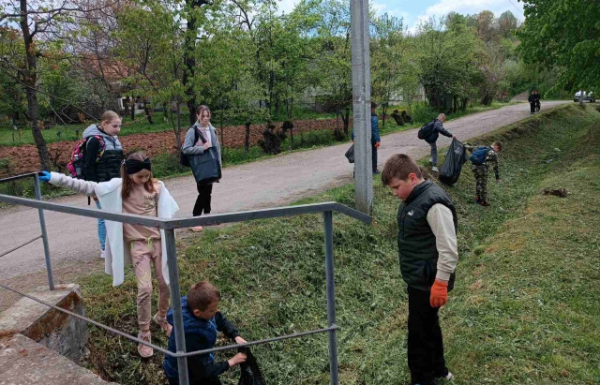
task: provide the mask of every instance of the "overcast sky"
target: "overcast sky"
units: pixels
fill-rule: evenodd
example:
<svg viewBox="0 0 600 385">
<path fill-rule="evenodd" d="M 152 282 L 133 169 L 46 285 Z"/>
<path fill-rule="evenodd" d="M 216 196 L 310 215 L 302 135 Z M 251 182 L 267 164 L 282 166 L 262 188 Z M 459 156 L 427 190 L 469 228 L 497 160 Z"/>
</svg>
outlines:
<svg viewBox="0 0 600 385">
<path fill-rule="evenodd" d="M 392 16 L 403 17 L 405 26 L 412 30 L 423 20 L 427 20 L 434 15 L 437 19 L 453 11 L 463 14 L 474 14 L 486 10 L 492 11 L 498 16 L 509 9 L 519 20 L 524 20 L 522 3 L 517 0 L 411 0 L 370 0 L 379 15 L 386 12 Z M 282 0 L 278 3 L 279 9 L 287 13 L 291 11 L 298 0 Z"/>
</svg>

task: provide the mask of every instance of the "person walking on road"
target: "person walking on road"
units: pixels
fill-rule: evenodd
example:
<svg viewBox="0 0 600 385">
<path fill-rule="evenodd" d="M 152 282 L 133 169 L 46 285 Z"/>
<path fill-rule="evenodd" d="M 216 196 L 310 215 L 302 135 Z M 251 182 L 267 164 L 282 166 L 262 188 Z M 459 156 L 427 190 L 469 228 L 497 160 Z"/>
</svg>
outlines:
<svg viewBox="0 0 600 385">
<path fill-rule="evenodd" d="M 83 171 L 83 179 L 87 181 L 100 183 L 109 181 L 114 178 L 121 178 L 121 164 L 123 157 L 123 148 L 117 136 L 119 134 L 122 121 L 120 117 L 116 112 L 110 111 L 106 111 L 101 115 L 100 124 L 94 124 L 85 129 L 82 135 L 85 141 L 85 149 Z M 100 245 L 100 254 L 101 258 L 105 258 L 106 239 L 106 225 L 104 219 L 98 219 L 98 237 Z M 101 205 L 99 199 L 95 196 L 93 196 L 97 208 L 101 210 Z"/>
<path fill-rule="evenodd" d="M 372 170 L 373 174 L 381 174 L 377 167 L 378 163 L 378 156 L 377 152 L 381 142 L 379 130 L 378 118 L 376 113 L 376 109 L 378 106 L 375 102 L 371 101 L 371 134 L 372 156 Z M 353 131 L 351 137 L 354 143 L 354 133 Z"/>
<path fill-rule="evenodd" d="M 188 157 L 197 186 L 198 195 L 193 210 L 193 216 L 199 216 L 211 213 L 211 204 L 213 184 L 221 179 L 221 149 L 216 130 L 210 123 L 211 113 L 209 107 L 201 104 L 196 110 L 197 122 L 187 131 L 182 149 L 183 153 Z M 197 226 L 192 228 L 193 231 L 203 231 L 202 226 Z"/>
</svg>

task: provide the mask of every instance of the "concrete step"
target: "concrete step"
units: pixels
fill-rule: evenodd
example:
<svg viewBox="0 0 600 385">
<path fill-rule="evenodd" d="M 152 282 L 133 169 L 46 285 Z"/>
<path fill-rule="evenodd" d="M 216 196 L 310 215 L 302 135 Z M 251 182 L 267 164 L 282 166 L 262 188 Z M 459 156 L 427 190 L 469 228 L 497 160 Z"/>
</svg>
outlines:
<svg viewBox="0 0 600 385">
<path fill-rule="evenodd" d="M 0 339 L 0 385 L 31 385 L 35 384 L 52 385 L 104 385 L 108 383 L 90 371 L 77 365 L 74 362 L 20 334 L 15 334 Z"/>
</svg>

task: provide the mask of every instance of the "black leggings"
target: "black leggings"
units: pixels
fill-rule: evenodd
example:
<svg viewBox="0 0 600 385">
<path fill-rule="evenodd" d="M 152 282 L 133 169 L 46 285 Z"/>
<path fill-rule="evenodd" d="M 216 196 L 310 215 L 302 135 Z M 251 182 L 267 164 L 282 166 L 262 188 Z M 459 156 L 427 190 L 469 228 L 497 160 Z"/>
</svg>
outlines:
<svg viewBox="0 0 600 385">
<path fill-rule="evenodd" d="M 200 182 L 197 185 L 197 189 L 199 194 L 196 201 L 195 205 L 193 209 L 193 216 L 200 216 L 203 214 L 201 213 L 208 214 L 211 212 L 211 197 L 213 185 L 211 184 L 204 184 Z"/>
</svg>

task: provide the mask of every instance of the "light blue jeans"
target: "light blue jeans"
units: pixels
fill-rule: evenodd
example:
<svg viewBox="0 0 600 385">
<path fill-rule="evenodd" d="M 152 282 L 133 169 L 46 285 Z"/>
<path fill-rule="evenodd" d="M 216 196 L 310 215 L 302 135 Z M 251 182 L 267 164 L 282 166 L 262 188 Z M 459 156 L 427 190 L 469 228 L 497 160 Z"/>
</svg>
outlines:
<svg viewBox="0 0 600 385">
<path fill-rule="evenodd" d="M 437 166 L 438 155 L 437 152 L 437 146 L 436 142 L 429 142 L 430 148 L 431 146 L 430 152 L 432 163 L 433 166 Z"/>
<path fill-rule="evenodd" d="M 106 231 L 105 220 L 103 219 L 98 219 L 98 237 L 101 249 L 105 251 L 106 235 Z M 98 209 L 101 209 L 101 206 L 99 200 L 95 200 L 96 205 Z"/>
</svg>

